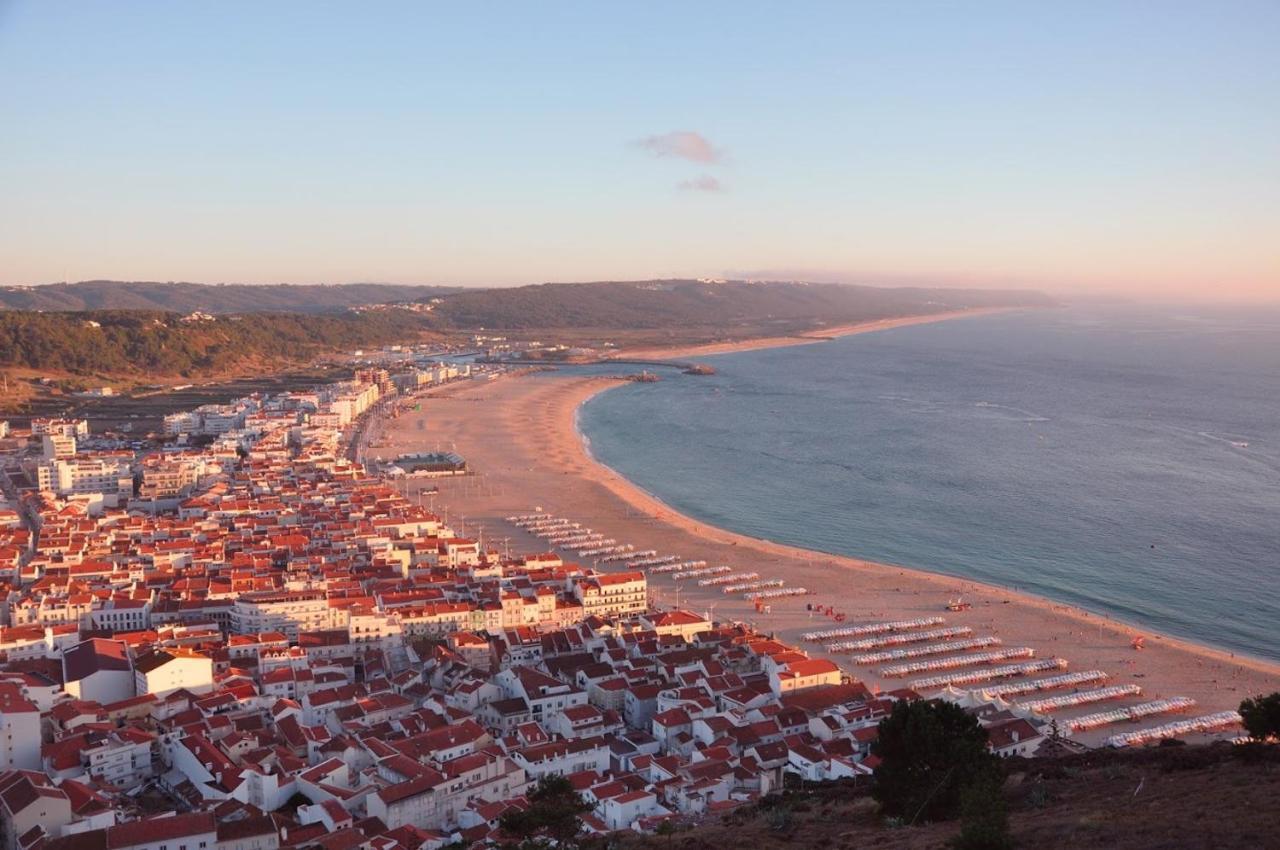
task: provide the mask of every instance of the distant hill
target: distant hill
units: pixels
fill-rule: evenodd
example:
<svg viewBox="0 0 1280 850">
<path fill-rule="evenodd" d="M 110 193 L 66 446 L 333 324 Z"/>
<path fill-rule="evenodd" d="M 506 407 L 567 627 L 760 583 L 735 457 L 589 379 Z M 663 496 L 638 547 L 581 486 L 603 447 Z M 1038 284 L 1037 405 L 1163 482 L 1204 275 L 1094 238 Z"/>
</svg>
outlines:
<svg viewBox="0 0 1280 850">
<path fill-rule="evenodd" d="M 522 335 L 550 333 L 580 343 L 596 344 L 604 340 L 657 345 L 790 334 L 835 325 L 990 306 L 1048 306 L 1054 302 L 1040 293 L 1019 291 L 882 288 L 830 284 L 663 281 L 539 285 L 476 290 L 372 284 L 333 286 L 160 284 L 105 281 L 0 290 L 8 309 L 0 309 L 0 368 L 100 376 L 178 375 L 192 377 L 300 363 L 337 350 L 412 341 L 426 334 L 457 339 L 482 328 Z M 214 319 L 190 317 L 195 312 L 213 314 Z"/>
<path fill-rule="evenodd" d="M 941 312 L 972 307 L 1009 306 L 1051 306 L 1054 302 L 1047 296 L 1033 291 L 923 288 L 886 288 L 833 284 L 724 282 L 714 283 L 691 280 L 658 280 L 633 282 L 553 283 L 503 289 L 464 290 L 445 296 L 433 312 L 438 327 L 461 329 L 554 329 L 561 328 L 636 329 L 703 326 L 717 326 L 727 329 L 746 324 L 779 323 L 808 327 Z"/>
<path fill-rule="evenodd" d="M 337 285 L 247 284 L 214 284 L 114 281 L 96 280 L 65 284 L 61 283 L 27 287 L 0 287 L 0 309 L 58 311 L 113 310 L 155 310 L 185 313 L 195 312 L 218 313 L 278 312 L 322 313 L 336 312 L 363 305 L 426 300 L 458 289 L 447 287 L 361 283 Z"/>
<path fill-rule="evenodd" d="M 440 297 L 444 301 L 435 308 L 432 324 L 444 329 L 515 329 L 570 328 L 631 329 L 762 322 L 810 322 L 817 319 L 840 323 L 981 306 L 1043 306 L 1052 302 L 1041 293 L 1011 290 L 892 288 L 832 284 L 723 282 L 713 283 L 691 280 L 665 280 L 542 284 L 510 288 L 465 289 L 454 287 L 357 283 L 336 285 L 163 283 L 100 280 L 26 287 L 0 287 L 0 310 L 62 312 L 105 310 L 229 313 L 291 312 L 312 314 L 335 313 L 358 307 L 398 303 L 428 303 Z"/>
<path fill-rule="evenodd" d="M 223 373 L 253 363 L 266 369 L 283 364 L 302 362 L 319 354 L 341 349 L 377 345 L 413 339 L 424 329 L 418 313 L 394 310 L 324 315 L 289 313 L 260 313 L 187 321 L 171 312 L 120 310 L 67 312 L 0 311 L 0 366 L 39 372 L 128 377 L 153 376 L 199 376 Z"/>
</svg>

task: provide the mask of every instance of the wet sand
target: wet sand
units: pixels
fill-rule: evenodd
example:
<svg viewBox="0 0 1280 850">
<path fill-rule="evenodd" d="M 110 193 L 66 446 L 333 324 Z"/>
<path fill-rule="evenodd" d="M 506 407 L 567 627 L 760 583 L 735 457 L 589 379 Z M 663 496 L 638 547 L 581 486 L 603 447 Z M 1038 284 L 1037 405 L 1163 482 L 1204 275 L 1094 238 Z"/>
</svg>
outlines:
<svg viewBox="0 0 1280 850">
<path fill-rule="evenodd" d="M 772 600 L 769 613 L 759 613 L 744 599 L 659 575 L 650 577 L 651 592 L 660 606 L 679 607 L 712 614 L 716 620 L 742 620 L 820 656 L 821 645 L 801 642 L 802 632 L 840 626 L 829 617 L 805 611 L 806 602 L 830 605 L 847 616 L 844 625 L 931 616 L 945 617 L 947 626 L 971 626 L 977 635 L 1000 636 L 1006 648 L 1033 646 L 1037 658 L 1064 657 L 1073 671 L 1101 669 L 1112 675 L 1108 684 L 1139 684 L 1144 690 L 1140 698 L 1100 703 L 1057 713 L 1057 717 L 1071 717 L 1163 697 L 1186 696 L 1199 701 L 1191 716 L 1236 708 L 1244 696 L 1280 690 L 1280 665 L 1189 643 L 1041 598 L 967 580 L 780 545 L 726 531 L 686 517 L 590 457 L 576 428 L 576 410 L 586 399 L 619 383 L 616 379 L 545 373 L 458 384 L 442 389 L 417 412 L 389 424 L 387 453 L 451 446 L 467 458 L 474 476 L 409 484 L 410 490 L 439 485 L 439 494 L 423 498 L 471 537 L 482 534 L 487 548 L 517 552 L 547 551 L 548 545 L 505 521 L 506 516 L 542 510 L 580 522 L 621 542 L 714 565 L 723 564 L 808 588 L 815 595 Z M 886 690 L 904 686 L 914 677 L 881 679 L 878 667 L 854 666 L 848 653 L 830 655 L 857 679 Z M 1167 714 L 1078 736 L 1085 743 L 1099 743 L 1109 734 L 1157 725 L 1178 718 Z M 946 604 L 961 596 L 972 608 L 950 613 Z M 1136 634 L 1146 635 L 1146 650 L 1136 651 L 1130 643 Z"/>
</svg>

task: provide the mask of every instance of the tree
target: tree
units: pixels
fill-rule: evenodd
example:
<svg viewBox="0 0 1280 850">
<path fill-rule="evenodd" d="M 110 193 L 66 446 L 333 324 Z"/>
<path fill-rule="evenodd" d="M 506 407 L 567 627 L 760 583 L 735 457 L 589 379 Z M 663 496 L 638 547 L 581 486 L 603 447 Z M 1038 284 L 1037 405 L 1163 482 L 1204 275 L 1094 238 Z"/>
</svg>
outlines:
<svg viewBox="0 0 1280 850">
<path fill-rule="evenodd" d="M 890 715 L 881 721 L 872 752 L 882 760 L 875 772 L 872 793 L 887 814 L 910 823 L 948 819 L 956 815 L 960 807 L 962 789 L 983 782 L 993 783 L 998 787 L 1002 778 L 1001 762 L 988 748 L 987 734 L 974 717 L 955 705 L 941 701 L 904 701 L 896 702 Z"/>
<path fill-rule="evenodd" d="M 1243 700 L 1238 708 L 1245 727 L 1251 738 L 1261 741 L 1271 738 L 1280 739 L 1280 691 L 1265 696 L 1261 695 Z"/>
<path fill-rule="evenodd" d="M 510 810 L 499 819 L 502 830 L 520 839 L 520 847 L 532 847 L 547 846 L 549 839 L 556 847 L 569 848 L 576 846 L 576 839 L 583 826 L 579 816 L 592 810 L 592 806 L 584 801 L 565 777 L 556 775 L 548 775 L 541 778 L 533 791 L 528 796 L 530 806 L 522 811 Z"/>
<path fill-rule="evenodd" d="M 308 797 L 300 792 L 296 792 L 286 802 L 285 807 L 295 809 L 301 806 L 310 805 L 311 801 Z"/>
<path fill-rule="evenodd" d="M 952 843 L 956 850 L 1008 850 L 1013 846 L 1008 830 L 1008 819 L 1005 801 L 1002 795 L 999 781 L 990 777 L 985 777 L 964 788 L 961 793 L 961 831 Z"/>
</svg>

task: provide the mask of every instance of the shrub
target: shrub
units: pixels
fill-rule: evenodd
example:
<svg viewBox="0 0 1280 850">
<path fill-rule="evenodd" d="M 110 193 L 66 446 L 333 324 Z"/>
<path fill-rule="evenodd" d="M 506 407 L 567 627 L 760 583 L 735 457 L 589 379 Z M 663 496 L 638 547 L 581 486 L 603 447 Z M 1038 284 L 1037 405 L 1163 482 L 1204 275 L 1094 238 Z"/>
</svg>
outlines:
<svg viewBox="0 0 1280 850">
<path fill-rule="evenodd" d="M 1271 738 L 1280 739 L 1280 691 L 1265 696 L 1261 695 L 1243 700 L 1239 708 L 1245 727 L 1251 738 L 1261 741 Z"/>
<path fill-rule="evenodd" d="M 986 777 L 966 787 L 962 793 L 962 830 L 952 843 L 956 850 L 1009 850 L 1013 845 L 1008 830 L 1008 821 L 1006 805 L 1000 790 L 1000 783 L 993 778 Z"/>
<path fill-rule="evenodd" d="M 988 750 L 986 732 L 972 715 L 952 704 L 939 701 L 900 701 L 880 724 L 878 738 L 872 751 L 882 760 L 875 773 L 872 793 L 887 815 L 901 818 L 908 823 L 948 819 L 959 813 L 962 789 L 984 782 L 997 784 L 1003 775 L 1000 760 Z"/>
</svg>

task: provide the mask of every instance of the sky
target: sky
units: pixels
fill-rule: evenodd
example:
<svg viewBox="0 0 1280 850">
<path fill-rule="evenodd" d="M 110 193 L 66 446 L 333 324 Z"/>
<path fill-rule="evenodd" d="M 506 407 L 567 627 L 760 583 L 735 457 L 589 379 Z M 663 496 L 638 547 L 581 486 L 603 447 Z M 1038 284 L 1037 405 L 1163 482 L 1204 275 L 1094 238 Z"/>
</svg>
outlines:
<svg viewBox="0 0 1280 850">
<path fill-rule="evenodd" d="M 172 2 L 0 0 L 0 285 L 102 278 L 215 282 L 391 282 L 477 285 L 698 276 L 1035 287 L 1061 293 L 1280 301 L 1280 2 L 1084 0 L 1077 2 L 602 3 Z"/>
</svg>

